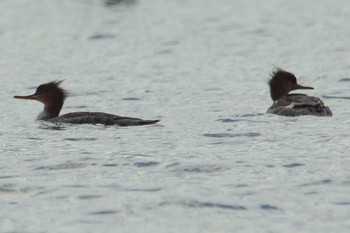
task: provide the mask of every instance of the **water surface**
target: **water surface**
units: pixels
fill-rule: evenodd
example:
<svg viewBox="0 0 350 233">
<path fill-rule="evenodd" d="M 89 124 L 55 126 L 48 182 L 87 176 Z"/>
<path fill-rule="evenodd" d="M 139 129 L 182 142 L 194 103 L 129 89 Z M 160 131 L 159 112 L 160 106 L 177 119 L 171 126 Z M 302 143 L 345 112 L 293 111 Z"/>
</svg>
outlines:
<svg viewBox="0 0 350 233">
<path fill-rule="evenodd" d="M 0 1 L 0 42 L 2 49 L 0 55 L 1 98 L 0 193 L 1 199 L 0 232 L 240 232 L 349 232 L 350 228 L 349 99 L 350 75 L 349 44 L 350 30 L 347 23 L 350 16 L 346 1 L 267 1 L 195 0 L 181 1 L 169 0 L 99 1 L 40 0 L 36 1 Z M 13 95 L 32 94 L 40 83 L 64 79 L 63 85 L 72 93 L 61 112 L 84 111 L 101 111 L 149 119 L 161 119 L 161 123 L 153 126 L 123 128 L 86 125 L 55 127 L 33 121 L 42 108 L 42 103 L 12 99 Z M 292 118 L 264 114 L 272 103 L 267 88 L 268 75 L 276 65 L 295 73 L 303 85 L 313 86 L 315 90 L 305 92 L 322 98 L 333 111 L 333 118 L 304 117 Z"/>
</svg>

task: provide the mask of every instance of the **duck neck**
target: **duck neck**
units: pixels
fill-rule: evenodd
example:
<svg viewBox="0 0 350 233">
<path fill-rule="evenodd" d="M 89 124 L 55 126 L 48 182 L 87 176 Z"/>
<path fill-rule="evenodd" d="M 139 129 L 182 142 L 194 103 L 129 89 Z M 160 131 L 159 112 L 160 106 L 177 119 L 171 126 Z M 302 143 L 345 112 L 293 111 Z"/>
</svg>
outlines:
<svg viewBox="0 0 350 233">
<path fill-rule="evenodd" d="M 42 112 L 38 115 L 37 120 L 47 120 L 58 116 L 61 110 L 63 105 L 63 101 L 61 101 L 61 102 L 53 104 L 47 103 L 44 106 L 44 108 Z"/>
</svg>

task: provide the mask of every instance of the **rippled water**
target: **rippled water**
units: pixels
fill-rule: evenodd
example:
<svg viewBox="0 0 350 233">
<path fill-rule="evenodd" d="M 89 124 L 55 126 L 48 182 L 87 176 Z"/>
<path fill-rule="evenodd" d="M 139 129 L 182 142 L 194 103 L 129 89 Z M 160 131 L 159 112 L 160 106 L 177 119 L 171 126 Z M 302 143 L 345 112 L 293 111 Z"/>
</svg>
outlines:
<svg viewBox="0 0 350 233">
<path fill-rule="evenodd" d="M 350 232 L 349 112 L 350 61 L 349 28 L 350 9 L 347 1 L 317 1 L 189 0 L 183 1 L 169 0 L 43 1 L 18 1 L 0 1 L 0 42 L 1 116 L 0 175 L 0 232 L 278 232 Z M 13 95 L 31 94 L 39 84 L 65 78 L 63 85 L 72 93 L 61 112 L 82 111 L 101 111 L 149 119 L 161 119 L 161 123 L 153 126 L 121 128 L 86 125 L 58 127 L 35 122 L 35 118 L 42 108 L 42 103 L 12 99 Z M 271 103 L 267 86 L 268 75 L 275 65 L 296 73 L 301 84 L 315 87 L 314 91 L 304 92 L 321 97 L 334 113 L 332 118 L 305 117 L 291 118 L 264 114 Z"/>
</svg>

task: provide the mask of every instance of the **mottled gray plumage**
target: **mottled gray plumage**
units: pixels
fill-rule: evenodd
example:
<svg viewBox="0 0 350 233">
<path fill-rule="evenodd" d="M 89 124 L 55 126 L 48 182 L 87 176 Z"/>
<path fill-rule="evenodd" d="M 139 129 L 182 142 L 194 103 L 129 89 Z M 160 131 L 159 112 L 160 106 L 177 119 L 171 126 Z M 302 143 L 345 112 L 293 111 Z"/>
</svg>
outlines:
<svg viewBox="0 0 350 233">
<path fill-rule="evenodd" d="M 133 126 L 154 124 L 160 121 L 158 120 L 144 120 L 137 118 L 125 117 L 106 113 L 98 112 L 72 112 L 74 113 L 69 113 L 56 117 L 46 120 L 55 123 L 59 123 L 82 124 L 99 124 L 108 125 L 129 126 Z"/>
<path fill-rule="evenodd" d="M 313 89 L 312 87 L 308 87 L 299 85 L 295 76 L 291 73 L 283 70 L 278 67 L 271 75 L 271 79 L 269 80 L 270 92 L 271 97 L 274 102 L 272 106 L 267 110 L 267 113 L 275 114 L 285 116 L 299 116 L 303 115 L 324 116 L 332 116 L 332 112 L 319 98 L 305 95 L 306 94 L 289 94 L 289 92 L 294 90 L 301 89 Z"/>
<path fill-rule="evenodd" d="M 61 110 L 65 99 L 69 93 L 59 86 L 63 81 L 53 81 L 39 86 L 36 91 L 33 95 L 25 96 L 14 96 L 14 98 L 21 99 L 30 99 L 39 101 L 44 104 L 44 108 L 42 112 L 38 115 L 37 120 L 41 120 L 56 123 L 84 124 L 99 124 L 108 125 L 129 126 L 133 126 L 155 124 L 160 120 L 144 120 L 137 118 L 125 117 L 112 114 L 105 113 L 99 112 L 75 112 L 66 114 L 59 116 Z"/>
<path fill-rule="evenodd" d="M 279 115 L 288 116 L 315 115 L 313 116 L 332 116 L 332 113 L 329 107 L 325 106 L 323 102 L 319 98 L 305 95 L 303 94 L 290 94 L 277 100 L 267 111 L 267 113 L 275 114 Z"/>
</svg>

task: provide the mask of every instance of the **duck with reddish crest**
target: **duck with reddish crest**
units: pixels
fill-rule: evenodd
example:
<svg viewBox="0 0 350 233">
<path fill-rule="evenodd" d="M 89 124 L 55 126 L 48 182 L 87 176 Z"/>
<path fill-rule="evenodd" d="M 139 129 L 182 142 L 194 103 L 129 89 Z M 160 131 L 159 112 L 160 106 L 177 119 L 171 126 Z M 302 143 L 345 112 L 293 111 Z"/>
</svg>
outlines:
<svg viewBox="0 0 350 233">
<path fill-rule="evenodd" d="M 290 94 L 288 93 L 294 90 L 307 89 L 314 89 L 313 87 L 303 86 L 298 84 L 295 75 L 279 68 L 277 68 L 271 73 L 271 78 L 268 83 L 270 87 L 270 93 L 273 103 L 271 107 L 267 110 L 267 113 L 275 114 L 285 116 L 299 116 L 303 115 L 324 116 L 332 116 L 332 112 L 319 98 L 302 94 Z"/>
<path fill-rule="evenodd" d="M 43 84 L 39 86 L 34 94 L 26 96 L 14 96 L 14 98 L 19 99 L 23 99 L 36 100 L 41 102 L 44 104 L 44 108 L 42 112 L 38 115 L 37 120 L 41 120 L 56 123 L 84 124 L 100 124 L 107 125 L 130 126 L 144 125 L 155 124 L 160 120 L 144 120 L 137 118 L 126 117 L 117 115 L 99 112 L 75 112 L 66 114 L 59 116 L 59 114 L 63 106 L 65 100 L 69 93 L 60 86 L 63 80 L 59 81 L 55 81 Z"/>
</svg>

